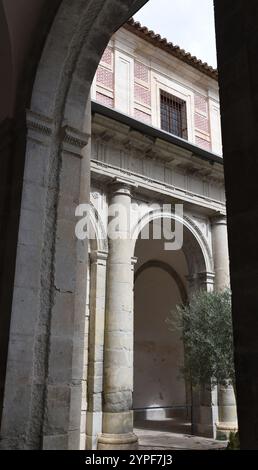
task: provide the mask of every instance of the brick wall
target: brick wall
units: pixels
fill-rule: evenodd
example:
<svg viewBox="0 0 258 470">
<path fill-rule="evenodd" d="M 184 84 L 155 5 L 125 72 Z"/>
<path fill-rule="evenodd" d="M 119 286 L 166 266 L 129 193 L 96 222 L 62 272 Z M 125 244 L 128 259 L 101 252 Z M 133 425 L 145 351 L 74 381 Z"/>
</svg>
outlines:
<svg viewBox="0 0 258 470">
<path fill-rule="evenodd" d="M 151 105 L 151 94 L 149 89 L 147 89 L 141 85 L 140 85 L 137 83 L 135 83 L 134 86 L 134 92 L 135 102 L 139 103 L 147 107 L 150 107 Z"/>
<path fill-rule="evenodd" d="M 148 114 L 136 108 L 134 110 L 134 117 L 138 120 L 147 124 L 151 124 L 151 118 L 150 114 Z"/>
<path fill-rule="evenodd" d="M 134 101 L 129 105 L 134 118 L 151 125 L 153 121 L 152 116 L 152 101 L 151 78 L 151 68 L 139 58 L 134 59 L 130 58 L 131 62 L 130 69 L 133 73 L 131 87 L 132 85 L 132 95 L 130 99 Z M 115 84 L 115 69 L 114 48 L 112 40 L 105 51 L 100 62 L 96 75 L 96 100 L 105 106 L 113 108 L 115 105 L 115 90 L 122 86 L 122 83 Z M 194 120 L 194 141 L 196 145 L 208 151 L 212 150 L 211 141 L 211 136 L 208 98 L 204 94 L 194 93 L 194 109 L 192 109 Z"/>
<path fill-rule="evenodd" d="M 108 107 L 114 108 L 114 53 L 112 47 L 108 46 L 105 51 L 102 57 L 96 73 L 96 100 L 100 103 Z"/>
<path fill-rule="evenodd" d="M 151 92 L 150 73 L 150 69 L 145 65 L 139 61 L 135 61 L 134 64 L 134 114 L 135 118 L 139 120 L 148 124 L 151 124 Z"/>
</svg>

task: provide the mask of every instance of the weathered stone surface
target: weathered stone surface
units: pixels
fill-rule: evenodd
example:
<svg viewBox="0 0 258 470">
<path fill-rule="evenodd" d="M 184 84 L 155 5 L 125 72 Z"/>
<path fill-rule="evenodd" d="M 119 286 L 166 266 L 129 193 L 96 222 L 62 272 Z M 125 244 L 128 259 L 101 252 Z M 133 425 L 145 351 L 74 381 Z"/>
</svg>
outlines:
<svg viewBox="0 0 258 470">
<path fill-rule="evenodd" d="M 117 434 L 103 434 L 98 440 L 98 450 L 138 450 L 138 439 L 136 435 L 132 433 L 122 434 L 115 433 Z M 123 432 L 127 427 L 126 425 L 125 428 L 118 426 L 118 429 L 122 429 Z"/>
<path fill-rule="evenodd" d="M 215 217 L 212 221 L 212 231 L 213 253 L 214 259 L 215 281 L 215 289 L 219 291 L 230 287 L 229 263 L 228 244 L 226 218 L 222 217 Z M 219 428 L 228 429 L 228 436 L 231 430 L 237 428 L 237 418 L 235 398 L 232 386 L 226 388 L 219 385 L 218 388 L 218 412 L 217 435 L 218 438 L 220 433 Z"/>
<path fill-rule="evenodd" d="M 76 242 L 71 247 L 67 242 L 68 232 L 63 239 L 58 222 L 64 215 L 72 219 L 75 206 L 80 200 L 87 203 L 89 194 L 89 156 L 82 148 L 86 146 L 90 127 L 90 107 L 87 102 L 91 83 L 98 63 L 112 32 L 126 20 L 141 3 L 137 4 L 132 0 L 86 0 L 53 0 L 46 10 L 44 0 L 33 2 L 28 1 L 23 11 L 6 8 L 2 11 L 5 27 L 11 20 L 15 34 L 10 40 L 8 27 L 3 29 L 8 45 L 12 51 L 13 77 L 8 63 L 9 81 L 13 86 L 13 93 L 9 96 L 10 86 L 5 87 L 8 98 L 1 101 L 4 115 L 10 97 L 9 113 L 14 117 L 14 108 L 18 110 L 15 126 L 18 130 L 13 136 L 13 146 L 5 154 L 3 169 L 4 191 L 3 208 L 9 210 L 3 243 L 1 247 L 4 263 L 4 272 L 8 277 L 8 290 L 12 288 L 15 263 L 21 194 L 23 210 L 36 211 L 41 218 L 33 221 L 22 210 L 20 225 L 20 243 L 16 265 L 15 287 L 22 288 L 28 293 L 25 306 L 31 301 L 31 307 L 22 312 L 27 316 L 19 326 L 23 335 L 29 330 L 34 336 L 34 350 L 29 343 L 25 356 L 30 351 L 33 364 L 24 381 L 28 383 L 28 393 L 22 396 L 22 383 L 15 379 L 15 366 L 8 361 L 6 384 L 16 382 L 15 393 L 24 398 L 17 400 L 6 385 L 1 436 L 2 442 L 12 447 L 39 448 L 42 444 L 44 448 L 72 448 L 79 444 L 79 421 L 76 430 L 68 432 L 66 423 L 61 433 L 45 437 L 41 435 L 48 406 L 45 400 L 48 384 L 48 368 L 52 375 L 51 380 L 58 380 L 58 371 L 55 371 L 53 352 L 57 353 L 59 363 L 62 369 L 64 359 L 69 365 L 65 375 L 68 385 L 73 381 L 73 367 L 77 369 L 76 375 L 82 377 L 84 371 L 82 349 L 77 349 L 68 343 L 83 335 L 78 330 L 85 327 L 85 303 L 86 269 L 79 269 L 83 277 L 76 276 Z M 69 330 L 68 322 L 64 323 L 63 342 L 61 323 L 58 341 L 55 331 L 52 339 L 51 321 L 53 308 L 62 308 L 61 304 L 55 305 L 54 289 L 72 292 L 74 296 L 74 323 Z M 6 331 L 5 336 L 1 331 L 1 346 L 1 362 L 1 401 L 2 397 L 10 320 L 7 313 L 1 317 L 1 325 Z M 29 131 L 23 187 L 22 186 L 26 140 L 25 107 L 32 106 L 27 118 L 27 124 Z M 15 441 L 9 439 L 13 423 L 23 421 L 23 431 L 17 435 Z M 15 320 L 11 325 L 10 334 L 11 342 L 19 325 Z M 10 311 L 11 299 L 4 293 L 3 306 Z M 37 291 L 37 302 L 32 300 L 31 289 Z M 18 303 L 23 302 L 14 294 Z M 18 75 L 20 88 L 17 92 Z M 66 153 L 62 158 L 61 149 Z M 14 310 L 19 308 L 15 302 Z M 4 425 L 8 420 L 10 427 Z M 31 320 L 31 327 L 26 327 Z"/>
</svg>

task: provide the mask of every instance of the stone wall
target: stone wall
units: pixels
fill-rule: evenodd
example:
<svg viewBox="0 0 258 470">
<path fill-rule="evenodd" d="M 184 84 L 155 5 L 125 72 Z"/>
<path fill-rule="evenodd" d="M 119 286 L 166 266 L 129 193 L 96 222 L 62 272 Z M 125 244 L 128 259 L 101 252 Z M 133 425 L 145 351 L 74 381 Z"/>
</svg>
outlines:
<svg viewBox="0 0 258 470">
<path fill-rule="evenodd" d="M 74 214 L 76 204 L 89 201 L 90 113 L 87 104 L 91 83 L 101 56 L 114 30 L 118 27 L 144 2 L 125 1 L 93 1 L 77 0 L 73 2 L 63 0 L 47 39 L 37 70 L 27 121 L 29 130 L 26 152 L 13 300 L 1 435 L 2 448 L 43 449 L 79 448 L 80 437 L 82 384 L 84 378 L 83 357 L 85 338 L 85 314 L 87 267 L 88 256 L 86 244 L 77 244 L 74 233 L 76 220 Z"/>
</svg>

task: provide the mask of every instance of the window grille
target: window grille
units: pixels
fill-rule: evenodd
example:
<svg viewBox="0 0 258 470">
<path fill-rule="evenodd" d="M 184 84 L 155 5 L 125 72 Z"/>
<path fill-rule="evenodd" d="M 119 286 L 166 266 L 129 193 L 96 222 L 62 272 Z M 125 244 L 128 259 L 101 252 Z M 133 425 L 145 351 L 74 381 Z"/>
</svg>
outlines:
<svg viewBox="0 0 258 470">
<path fill-rule="evenodd" d="M 187 121 L 186 102 L 162 90 L 160 92 L 161 125 L 161 129 L 170 133 L 174 135 L 187 140 L 188 138 L 187 125 Z"/>
</svg>

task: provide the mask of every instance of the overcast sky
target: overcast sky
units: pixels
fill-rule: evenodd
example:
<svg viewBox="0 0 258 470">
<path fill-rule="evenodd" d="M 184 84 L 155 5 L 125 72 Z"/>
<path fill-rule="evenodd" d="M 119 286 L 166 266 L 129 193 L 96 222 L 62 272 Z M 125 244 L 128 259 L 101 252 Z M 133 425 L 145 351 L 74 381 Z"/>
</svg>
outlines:
<svg viewBox="0 0 258 470">
<path fill-rule="evenodd" d="M 213 6 L 213 0 L 150 0 L 133 18 L 141 23 L 167 39 L 174 44 L 179 46 L 215 68 L 217 65 L 216 56 L 215 33 Z"/>
</svg>

